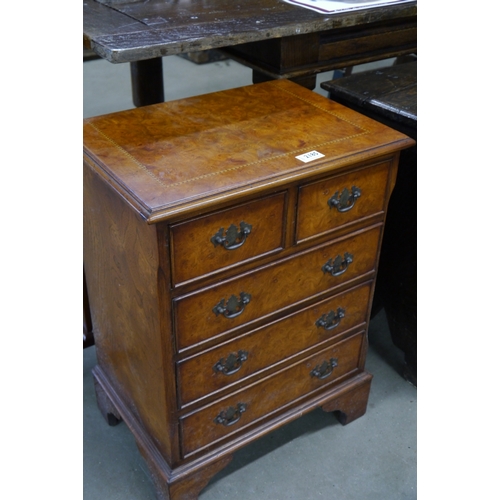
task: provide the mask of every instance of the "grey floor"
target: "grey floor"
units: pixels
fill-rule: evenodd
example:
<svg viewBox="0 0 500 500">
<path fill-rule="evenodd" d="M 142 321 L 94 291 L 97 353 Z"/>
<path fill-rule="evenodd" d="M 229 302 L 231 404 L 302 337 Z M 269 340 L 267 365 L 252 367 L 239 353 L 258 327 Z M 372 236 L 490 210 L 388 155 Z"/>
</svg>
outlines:
<svg viewBox="0 0 500 500">
<path fill-rule="evenodd" d="M 364 416 L 344 427 L 332 415 L 316 410 L 238 451 L 229 466 L 214 477 L 200 495 L 200 500 L 219 500 L 233 498 L 240 500 L 315 500 L 323 498 L 338 500 L 408 500 L 417 499 L 417 389 L 402 378 L 403 353 L 392 345 L 383 311 L 371 321 L 369 332 L 370 346 L 365 369 L 374 375 L 367 412 Z M 123 423 L 109 428 L 96 407 L 91 371 L 95 363 L 95 347 L 83 350 L 83 476 L 84 500 L 155 500 L 155 493 L 148 471 L 131 434 Z M 164 57 L 165 99 L 169 100 L 251 84 L 251 70 L 229 60 L 199 65 L 176 56 Z M 83 116 L 88 117 L 132 108 L 129 65 L 113 65 L 100 59 L 84 62 L 83 77 Z M 332 72 L 318 75 L 317 92 L 325 96 L 318 83 L 332 78 Z"/>
</svg>

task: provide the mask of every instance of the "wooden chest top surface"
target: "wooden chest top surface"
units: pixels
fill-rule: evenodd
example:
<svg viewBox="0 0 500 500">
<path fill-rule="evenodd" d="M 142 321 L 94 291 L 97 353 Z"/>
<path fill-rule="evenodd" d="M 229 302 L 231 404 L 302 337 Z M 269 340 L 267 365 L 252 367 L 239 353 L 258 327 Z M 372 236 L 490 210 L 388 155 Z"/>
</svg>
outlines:
<svg viewBox="0 0 500 500">
<path fill-rule="evenodd" d="M 357 161 L 393 152 L 412 145 L 413 141 L 402 134 L 287 80 L 278 80 L 91 118 L 84 120 L 84 154 L 92 166 L 152 224 L 193 209 L 210 207 L 222 198 L 227 199 L 245 193 L 249 195 L 318 173 L 335 170 Z M 306 164 L 296 157 L 315 150 L 324 156 Z"/>
</svg>

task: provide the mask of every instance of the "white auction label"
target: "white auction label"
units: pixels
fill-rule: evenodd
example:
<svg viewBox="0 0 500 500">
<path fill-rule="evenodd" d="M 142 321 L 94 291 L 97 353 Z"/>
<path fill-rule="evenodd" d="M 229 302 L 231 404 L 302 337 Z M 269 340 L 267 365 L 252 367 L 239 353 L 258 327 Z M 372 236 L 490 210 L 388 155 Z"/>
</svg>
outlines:
<svg viewBox="0 0 500 500">
<path fill-rule="evenodd" d="M 305 163 L 324 157 L 325 155 L 316 151 L 310 151 L 312 152 L 305 153 L 296 157 L 296 158 Z"/>
</svg>

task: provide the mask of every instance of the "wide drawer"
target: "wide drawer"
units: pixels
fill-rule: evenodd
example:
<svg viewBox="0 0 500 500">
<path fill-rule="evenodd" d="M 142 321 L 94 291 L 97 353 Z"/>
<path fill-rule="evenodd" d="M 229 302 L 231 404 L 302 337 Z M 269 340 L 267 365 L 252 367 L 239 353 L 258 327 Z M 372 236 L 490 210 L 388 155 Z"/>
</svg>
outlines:
<svg viewBox="0 0 500 500">
<path fill-rule="evenodd" d="M 332 177 L 300 187 L 298 202 L 296 240 L 300 242 L 309 238 L 334 231 L 354 222 L 367 218 L 383 211 L 385 202 L 389 172 L 390 162 L 384 162 L 349 174 Z"/>
<path fill-rule="evenodd" d="M 177 367 L 180 405 L 182 407 L 205 396 L 231 385 L 247 377 L 316 345 L 325 342 L 342 333 L 367 321 L 368 308 L 371 286 L 370 282 L 329 298 L 256 330 L 197 355 L 179 362 Z"/>
<path fill-rule="evenodd" d="M 292 364 L 275 375 L 266 378 L 251 386 L 181 418 L 181 443 L 183 455 L 186 456 L 208 445 L 235 433 L 289 404 L 298 400 L 349 374 L 355 374 L 358 370 L 364 333 L 359 333 L 299 362 Z"/>
<path fill-rule="evenodd" d="M 381 229 L 378 225 L 350 236 L 303 252 L 293 257 L 285 259 L 205 289 L 174 300 L 174 312 L 177 346 L 180 351 L 190 346 L 210 339 L 227 331 L 279 311 L 295 303 L 306 300 L 355 278 L 374 271 Z"/>
<path fill-rule="evenodd" d="M 172 278 L 174 284 L 181 284 L 213 272 L 233 266 L 281 249 L 283 245 L 285 204 L 286 192 L 271 196 L 171 226 L 171 244 Z"/>
</svg>

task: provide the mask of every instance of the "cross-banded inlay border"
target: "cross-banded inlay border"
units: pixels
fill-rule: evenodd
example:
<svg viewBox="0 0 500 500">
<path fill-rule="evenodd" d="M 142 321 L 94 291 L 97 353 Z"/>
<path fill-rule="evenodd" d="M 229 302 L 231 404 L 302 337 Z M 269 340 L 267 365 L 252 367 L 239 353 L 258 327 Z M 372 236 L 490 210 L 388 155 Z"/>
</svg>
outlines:
<svg viewBox="0 0 500 500">
<path fill-rule="evenodd" d="M 298 99 L 311 105 L 361 130 L 362 132 L 355 134 L 309 146 L 306 148 L 302 148 L 250 162 L 244 164 L 205 174 L 195 177 L 173 183 L 166 184 L 149 170 L 146 166 L 101 130 L 93 122 L 86 122 L 96 131 L 116 148 L 129 158 L 157 182 L 166 189 L 193 182 L 199 180 L 252 166 L 290 156 L 295 156 L 313 149 L 319 149 L 324 146 L 352 139 L 366 134 L 370 131 L 356 124 L 323 107 L 288 90 L 277 87 L 278 89 L 291 95 Z"/>
</svg>

